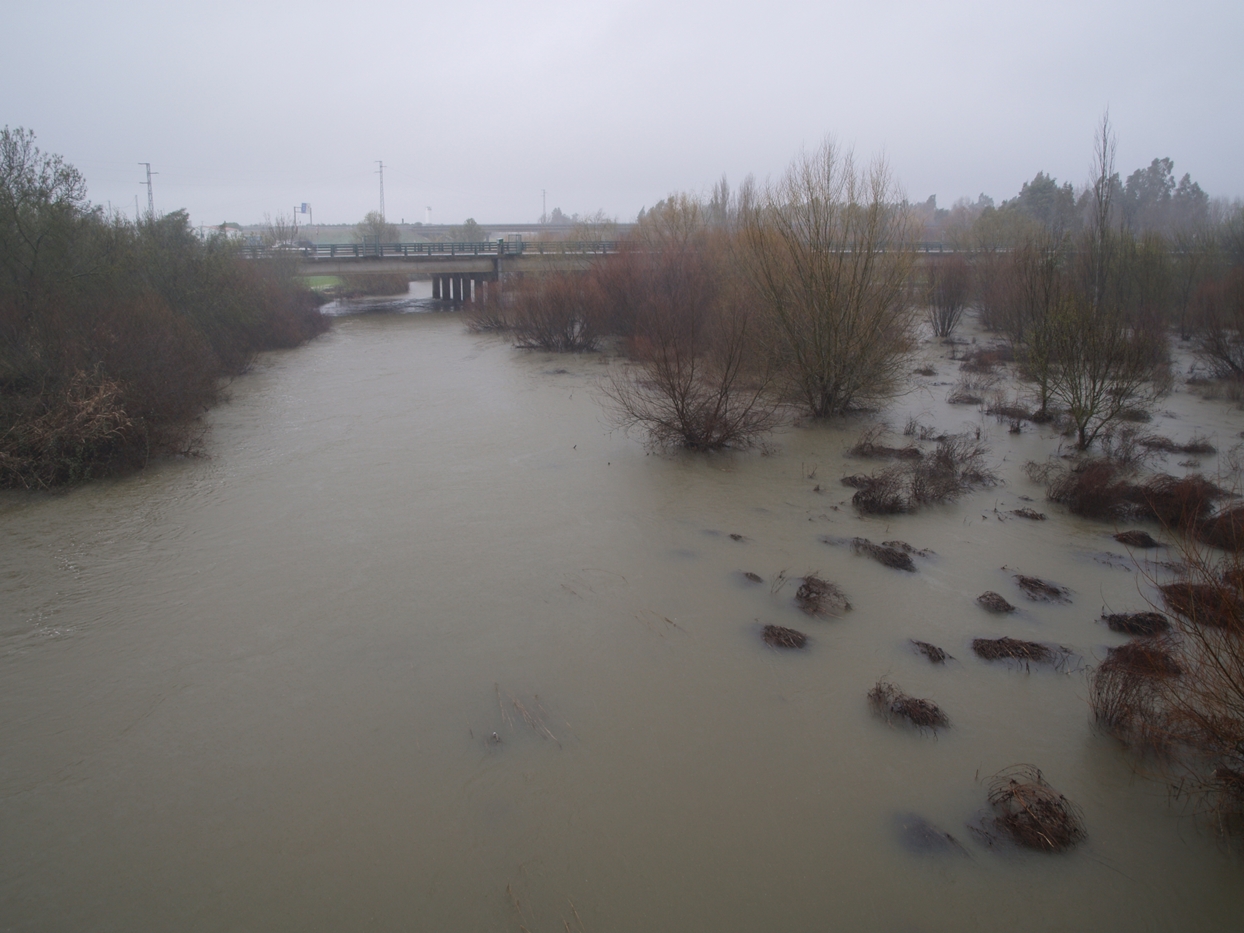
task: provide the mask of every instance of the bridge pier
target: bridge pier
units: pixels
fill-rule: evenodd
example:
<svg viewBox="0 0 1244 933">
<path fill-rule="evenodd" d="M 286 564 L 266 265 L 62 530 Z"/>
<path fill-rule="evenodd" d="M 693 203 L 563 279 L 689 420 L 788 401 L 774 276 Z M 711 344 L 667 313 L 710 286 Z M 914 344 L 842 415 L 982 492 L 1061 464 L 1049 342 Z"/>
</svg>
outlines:
<svg viewBox="0 0 1244 933">
<path fill-rule="evenodd" d="M 439 301 L 442 297 L 442 277 L 438 275 L 434 275 L 432 278 L 432 298 Z"/>
</svg>

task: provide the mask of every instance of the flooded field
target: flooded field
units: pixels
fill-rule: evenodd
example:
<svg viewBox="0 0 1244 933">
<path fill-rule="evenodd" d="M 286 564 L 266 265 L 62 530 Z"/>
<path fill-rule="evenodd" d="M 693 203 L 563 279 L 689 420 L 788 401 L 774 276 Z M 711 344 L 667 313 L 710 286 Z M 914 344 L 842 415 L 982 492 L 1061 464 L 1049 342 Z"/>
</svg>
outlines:
<svg viewBox="0 0 1244 933">
<path fill-rule="evenodd" d="M 339 317 L 335 331 L 299 350 L 264 356 L 210 415 L 204 455 L 55 495 L 0 494 L 0 930 L 654 930 L 1231 930 L 1244 910 L 1239 861 L 1090 724 L 1086 670 L 1123 639 L 1098 620 L 1102 612 L 1147 609 L 1162 568 L 1138 565 L 1107 524 L 1068 517 L 1021 468 L 1058 450 L 1059 437 L 1029 425 L 1019 435 L 975 406 L 946 404 L 959 370 L 941 345 L 924 348 L 933 371 L 883 415 L 900 431 L 910 415 L 943 431 L 981 430 L 1001 482 L 948 504 L 888 519 L 858 517 L 839 478 L 877 466 L 845 455 L 869 420 L 783 429 L 768 453 L 660 456 L 607 426 L 594 389 L 607 356 L 552 357 L 467 333 L 458 315 L 417 313 L 419 292 L 404 306 Z M 1082 809 L 1087 840 L 1053 857 L 985 844 L 976 832 L 992 774 L 1028 762 Z M 1220 453 L 1200 458 L 1203 472 L 1225 476 L 1244 418 L 1228 401 L 1206 401 L 1180 386 L 1149 427 L 1180 441 L 1206 433 Z M 951 725 L 934 733 L 885 723 L 866 698 L 881 677 L 940 705 Z M 1069 648 L 1065 663 L 1025 667 L 976 658 L 971 639 L 1006 635 Z M 794 602 L 799 577 L 815 572 L 840 586 L 853 608 L 836 617 L 808 617 Z M 853 537 L 912 544 L 914 572 L 885 567 L 847 544 Z M 1068 589 L 1067 601 L 1028 600 L 1014 574 L 1034 575 Z M 773 649 L 760 636 L 767 623 L 806 633 L 804 651 Z M 992 616 L 975 600 L 995 590 L 1019 610 Z M 935 665 L 912 649 L 911 638 L 942 647 L 952 658 Z M 1043 522 L 1009 514 L 1022 507 L 1048 514 Z"/>
</svg>

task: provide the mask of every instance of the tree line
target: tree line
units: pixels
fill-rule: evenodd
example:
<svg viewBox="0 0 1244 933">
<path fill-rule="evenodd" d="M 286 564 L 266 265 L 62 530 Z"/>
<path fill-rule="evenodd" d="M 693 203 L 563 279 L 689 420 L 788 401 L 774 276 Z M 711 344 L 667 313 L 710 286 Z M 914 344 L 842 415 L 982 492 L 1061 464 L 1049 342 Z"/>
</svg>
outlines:
<svg viewBox="0 0 1244 933">
<path fill-rule="evenodd" d="M 295 346 L 329 327 L 313 293 L 298 283 L 290 260 L 247 261 L 227 237 L 198 238 L 183 211 L 130 221 L 88 203 L 84 177 L 60 157 L 40 151 L 30 130 L 5 128 L 0 131 L 0 487 L 48 487 L 106 475 L 144 464 L 153 454 L 192 450 L 195 420 L 218 396 L 222 378 L 243 372 L 260 350 Z"/>
<path fill-rule="evenodd" d="M 473 328 L 512 330 L 519 345 L 570 351 L 594 349 L 606 337 L 620 338 L 628 364 L 615 368 L 604 389 L 618 424 L 644 431 L 656 445 L 707 449 L 763 443 L 764 434 L 786 417 L 830 417 L 880 405 L 903 389 L 922 327 L 947 340 L 969 310 L 1013 350 L 1021 377 L 1030 385 L 1036 420 L 1062 419 L 1082 450 L 1090 447 L 1121 417 L 1150 404 L 1170 388 L 1170 335 L 1190 341 L 1202 368 L 1213 377 L 1244 381 L 1244 208 L 1214 204 L 1187 178 L 1173 183 L 1169 159 L 1120 181 L 1114 162 L 1115 140 L 1107 118 L 1096 133 L 1094 176 L 1078 194 L 1039 173 L 1014 202 L 980 208 L 955 234 L 945 255 L 918 251 L 929 232 L 927 206 L 906 203 L 883 161 L 862 164 L 832 142 L 796 159 L 777 182 L 761 187 L 749 179 L 734 192 L 723 179 L 707 197 L 677 194 L 644 211 L 619 251 L 581 273 L 551 272 L 523 278 L 501 300 L 472 311 Z"/>
</svg>

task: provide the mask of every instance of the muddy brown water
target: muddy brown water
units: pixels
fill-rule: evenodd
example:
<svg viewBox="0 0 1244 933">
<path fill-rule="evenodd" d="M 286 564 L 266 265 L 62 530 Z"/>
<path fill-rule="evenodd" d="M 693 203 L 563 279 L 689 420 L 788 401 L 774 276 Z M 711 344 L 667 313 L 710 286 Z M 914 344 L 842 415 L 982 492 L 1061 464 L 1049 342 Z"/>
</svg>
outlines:
<svg viewBox="0 0 1244 933">
<path fill-rule="evenodd" d="M 1244 911 L 1241 864 L 1090 725 L 1083 670 L 1020 669 L 975 658 L 970 639 L 1003 635 L 1069 646 L 1089 663 L 1125 640 L 1096 620 L 1101 612 L 1144 609 L 1153 585 L 1110 536 L 1116 527 L 1069 518 L 1021 474 L 1021 464 L 1058 446 L 1047 429 L 1015 435 L 976 410 L 943 403 L 957 368 L 928 346 L 937 371 L 886 414 L 898 426 L 913 412 L 945 429 L 983 428 L 1005 483 L 908 517 L 859 519 L 838 477 L 876 466 L 843 458 L 863 423 L 785 429 L 768 455 L 656 456 L 604 423 L 594 390 L 605 356 L 552 357 L 467 333 L 456 315 L 380 313 L 342 317 L 335 331 L 301 349 L 264 356 L 210 415 L 205 458 L 159 464 L 137 476 L 50 495 L 0 495 L 0 930 L 564 930 L 869 930 L 1230 930 Z M 1089 841 L 1055 857 L 988 850 L 966 828 L 984 806 L 988 776 L 1027 761 L 1083 809 Z M 1238 410 L 1181 392 L 1164 402 L 1152 428 L 1182 440 L 1199 426 L 1227 450 L 1244 423 Z M 883 676 L 948 713 L 952 727 L 933 735 L 887 725 L 870 711 L 865 693 Z M 794 583 L 773 591 L 777 574 L 817 572 L 841 585 L 855 609 L 836 619 L 810 619 L 793 606 Z M 912 574 L 893 570 L 831 542 L 859 536 L 933 549 Z M 1029 602 L 1013 583 L 1018 571 L 1070 588 L 1070 604 Z M 759 638 L 765 622 L 807 632 L 805 651 L 772 650 Z M 993 617 L 974 603 L 985 589 L 1001 592 L 1020 612 Z M 927 825 L 922 838 L 950 832 L 964 847 L 915 845 L 901 827 Z M 935 666 L 910 648 L 912 637 L 944 647 L 955 659 Z M 1051 518 L 1043 523 L 1006 517 L 1027 495 Z"/>
</svg>

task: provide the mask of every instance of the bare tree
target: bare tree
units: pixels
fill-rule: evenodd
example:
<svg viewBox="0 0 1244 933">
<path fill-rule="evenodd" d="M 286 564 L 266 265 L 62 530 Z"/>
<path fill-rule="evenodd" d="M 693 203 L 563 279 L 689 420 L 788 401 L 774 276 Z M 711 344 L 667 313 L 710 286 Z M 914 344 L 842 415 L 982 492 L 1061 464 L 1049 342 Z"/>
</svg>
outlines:
<svg viewBox="0 0 1244 933">
<path fill-rule="evenodd" d="M 594 351 L 602 335 L 602 303 L 593 279 L 585 273 L 547 271 L 526 276 L 509 291 L 503 316 L 514 333 L 519 347 L 544 349 L 560 352 Z"/>
<path fill-rule="evenodd" d="M 1192 314 L 1195 352 L 1199 360 L 1207 365 L 1214 376 L 1244 381 L 1244 270 L 1235 267 L 1222 279 L 1205 283 L 1194 293 Z"/>
<path fill-rule="evenodd" d="M 774 351 L 784 370 L 787 393 L 815 417 L 826 417 L 893 396 L 901 386 L 913 340 L 913 319 L 907 284 L 913 261 L 911 218 L 900 204 L 896 188 L 883 161 L 858 171 L 851 155 L 826 142 L 818 151 L 795 160 L 780 182 L 741 210 L 742 257 L 776 338 Z"/>
<path fill-rule="evenodd" d="M 643 430 L 654 446 L 702 450 L 755 446 L 779 421 L 778 405 L 769 392 L 771 370 L 756 331 L 755 315 L 751 312 L 747 284 L 731 272 L 725 231 L 707 229 L 708 213 L 695 200 L 680 196 L 663 202 L 659 210 L 647 213 L 639 234 L 643 246 L 626 257 L 610 257 L 617 271 L 609 279 L 616 294 L 624 295 L 631 323 L 630 354 L 635 362 L 626 368 L 615 368 L 601 386 L 615 425 Z"/>
<path fill-rule="evenodd" d="M 1114 423 L 1130 409 L 1150 405 L 1169 391 L 1170 378 L 1166 363 L 1167 353 L 1165 336 L 1160 330 L 1138 328 L 1109 308 L 1093 309 L 1083 296 L 1073 292 L 1063 297 L 1043 332 L 1049 348 L 1050 396 L 1066 410 L 1076 430 L 1078 449 L 1087 449 L 1104 429 Z"/>
<path fill-rule="evenodd" d="M 955 253 L 948 256 L 929 260 L 926 265 L 927 284 L 928 318 L 936 337 L 945 338 L 951 335 L 961 319 L 971 292 L 971 267 L 961 255 Z"/>
<path fill-rule="evenodd" d="M 359 242 L 367 244 L 387 244 L 399 242 L 399 234 L 396 226 L 388 223 L 379 211 L 370 211 L 365 216 L 355 227 L 354 238 Z"/>
</svg>

